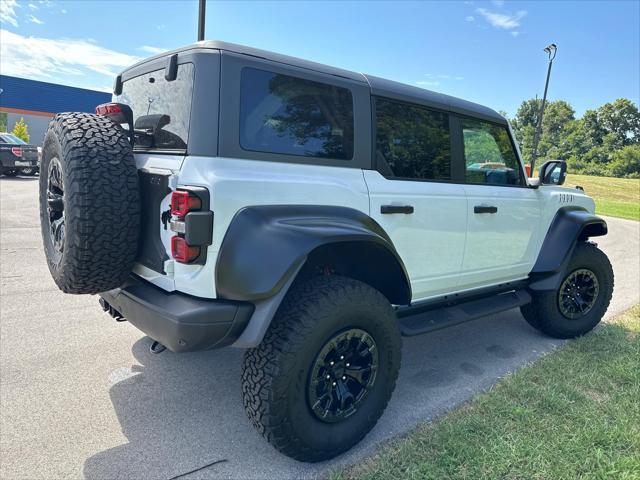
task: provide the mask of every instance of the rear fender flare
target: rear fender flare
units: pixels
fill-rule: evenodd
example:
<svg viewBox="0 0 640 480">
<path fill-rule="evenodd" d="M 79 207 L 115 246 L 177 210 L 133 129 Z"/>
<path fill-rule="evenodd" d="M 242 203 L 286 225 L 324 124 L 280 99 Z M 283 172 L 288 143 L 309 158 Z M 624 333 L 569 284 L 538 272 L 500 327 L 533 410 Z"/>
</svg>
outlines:
<svg viewBox="0 0 640 480">
<path fill-rule="evenodd" d="M 217 298 L 240 301 L 248 301 L 256 304 L 256 310 L 248 326 L 234 345 L 245 347 L 255 346 L 260 342 L 277 308 L 297 276 L 310 258 L 327 258 L 328 251 L 338 256 L 341 263 L 350 263 L 345 254 L 363 249 L 367 251 L 367 268 L 359 269 L 360 280 L 370 283 L 389 299 L 392 304 L 409 304 L 411 299 L 411 288 L 409 278 L 404 265 L 389 237 L 379 224 L 363 212 L 346 207 L 309 205 L 248 206 L 237 212 L 232 220 L 221 245 L 216 266 L 216 282 Z M 385 270 L 377 275 L 375 266 Z"/>
</svg>

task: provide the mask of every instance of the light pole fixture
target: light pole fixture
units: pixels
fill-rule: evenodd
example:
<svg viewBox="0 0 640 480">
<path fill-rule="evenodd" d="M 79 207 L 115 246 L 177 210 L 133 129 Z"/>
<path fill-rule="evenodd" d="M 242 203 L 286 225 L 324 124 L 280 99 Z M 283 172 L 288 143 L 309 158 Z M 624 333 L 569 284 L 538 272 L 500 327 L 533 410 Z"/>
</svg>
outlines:
<svg viewBox="0 0 640 480">
<path fill-rule="evenodd" d="M 206 0 L 199 0 L 199 6 L 198 29 L 198 41 L 203 41 L 205 37 L 205 18 L 206 4 Z"/>
<path fill-rule="evenodd" d="M 542 50 L 548 54 L 549 61 L 543 97 L 539 115 L 536 127 L 532 149 L 532 156 L 530 166 L 531 175 L 533 175 L 537 153 L 538 144 L 540 139 L 543 116 L 546 103 L 546 100 L 552 64 L 557 52 L 557 47 L 555 43 L 550 44 Z"/>
</svg>

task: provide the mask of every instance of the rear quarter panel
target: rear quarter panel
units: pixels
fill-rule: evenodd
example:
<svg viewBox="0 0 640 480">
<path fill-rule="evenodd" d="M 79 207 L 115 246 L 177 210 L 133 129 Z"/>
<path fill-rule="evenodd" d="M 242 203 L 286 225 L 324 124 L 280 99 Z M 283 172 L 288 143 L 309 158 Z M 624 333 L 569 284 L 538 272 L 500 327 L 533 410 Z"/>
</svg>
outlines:
<svg viewBox="0 0 640 480">
<path fill-rule="evenodd" d="M 369 198 L 362 171 L 356 168 L 347 168 L 238 159 L 197 157 L 190 156 L 185 158 L 179 175 L 178 186 L 202 186 L 209 190 L 211 197 L 211 208 L 214 213 L 213 242 L 208 248 L 206 265 L 202 266 L 187 265 L 176 263 L 174 267 L 174 281 L 176 290 L 197 296 L 215 298 L 215 268 L 218 252 L 225 234 L 235 214 L 244 207 L 262 205 L 321 205 L 346 206 L 369 214 Z"/>
</svg>

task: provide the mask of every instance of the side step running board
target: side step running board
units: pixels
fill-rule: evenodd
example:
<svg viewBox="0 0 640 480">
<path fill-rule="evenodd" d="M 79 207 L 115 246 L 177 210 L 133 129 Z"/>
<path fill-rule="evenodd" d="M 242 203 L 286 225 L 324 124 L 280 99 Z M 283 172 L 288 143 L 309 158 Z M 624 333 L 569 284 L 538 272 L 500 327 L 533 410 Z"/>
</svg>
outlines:
<svg viewBox="0 0 640 480">
<path fill-rule="evenodd" d="M 405 316 L 399 317 L 399 323 L 402 336 L 413 336 L 444 328 L 487 316 L 492 315 L 524 305 L 531 301 L 531 297 L 526 290 L 518 290 L 453 305 L 437 307 L 420 313 L 413 314 L 409 313 Z"/>
</svg>

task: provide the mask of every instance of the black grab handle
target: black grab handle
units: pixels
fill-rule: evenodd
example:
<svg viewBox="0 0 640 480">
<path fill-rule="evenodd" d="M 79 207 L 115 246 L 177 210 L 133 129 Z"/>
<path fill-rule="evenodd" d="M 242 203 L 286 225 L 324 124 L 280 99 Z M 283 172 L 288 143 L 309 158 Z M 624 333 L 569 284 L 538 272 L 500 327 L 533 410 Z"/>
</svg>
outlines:
<svg viewBox="0 0 640 480">
<path fill-rule="evenodd" d="M 414 211 L 414 207 L 410 205 L 381 205 L 381 214 L 412 214 Z"/>
<path fill-rule="evenodd" d="M 494 214 L 492 213 L 497 213 L 497 207 L 493 206 L 478 205 L 474 206 L 474 213 L 476 214 L 489 213 Z"/>
</svg>

